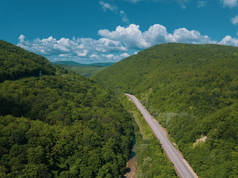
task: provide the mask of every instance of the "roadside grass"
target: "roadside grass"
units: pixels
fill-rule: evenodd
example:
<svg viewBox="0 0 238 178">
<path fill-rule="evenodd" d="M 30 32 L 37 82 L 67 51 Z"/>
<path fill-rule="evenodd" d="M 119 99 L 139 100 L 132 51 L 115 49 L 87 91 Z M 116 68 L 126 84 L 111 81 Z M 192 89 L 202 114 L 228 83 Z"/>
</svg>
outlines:
<svg viewBox="0 0 238 178">
<path fill-rule="evenodd" d="M 138 178 L 160 178 L 171 177 L 169 178 L 177 177 L 176 173 L 172 165 L 172 164 L 167 158 L 159 142 L 154 135 L 151 129 L 147 124 L 143 117 L 132 102 L 130 102 L 128 98 L 124 95 L 122 98 L 122 103 L 127 110 L 132 114 L 135 120 L 135 122 L 133 122 L 134 126 L 135 134 L 135 147 L 137 167 L 137 174 L 136 174 Z"/>
</svg>

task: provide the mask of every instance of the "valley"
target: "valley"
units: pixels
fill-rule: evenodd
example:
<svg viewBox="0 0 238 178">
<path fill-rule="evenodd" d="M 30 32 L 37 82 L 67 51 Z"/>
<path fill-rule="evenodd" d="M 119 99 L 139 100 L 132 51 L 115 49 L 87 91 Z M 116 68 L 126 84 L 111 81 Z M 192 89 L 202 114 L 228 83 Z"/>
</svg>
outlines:
<svg viewBox="0 0 238 178">
<path fill-rule="evenodd" d="M 179 178 L 238 178 L 238 0 L 95 0 L 91 1 L 75 0 L 1 0 L 0 5 L 0 20 L 1 24 L 0 35 L 0 178 Z"/>
<path fill-rule="evenodd" d="M 178 146 L 185 158 L 191 165 L 199 177 L 216 177 L 220 178 L 232 176 L 236 176 L 238 163 L 237 150 L 238 129 L 237 120 L 238 114 L 237 110 L 238 98 L 238 77 L 238 47 L 214 45 L 203 45 L 181 44 L 170 43 L 155 46 L 142 51 L 137 54 L 119 62 L 103 71 L 93 78 L 104 86 L 110 87 L 118 93 L 130 93 L 136 96 L 161 125 L 167 129 L 170 138 Z M 194 143 L 203 137 L 207 138 L 195 146 Z"/>
<path fill-rule="evenodd" d="M 167 136 L 167 133 L 164 132 L 164 128 L 162 128 L 160 124 L 156 121 L 138 100 L 135 96 L 128 94 L 125 95 L 136 105 L 136 106 L 139 111 L 140 111 L 147 123 L 150 127 L 162 146 L 163 150 L 166 154 L 168 158 L 173 164 L 176 171 L 180 178 L 196 178 L 198 177 L 191 167 L 183 157 L 179 151 L 180 150 L 176 150 L 176 149 L 169 140 Z"/>
<path fill-rule="evenodd" d="M 0 41 L 0 153 L 0 177 L 68 177 L 114 177 L 125 175 L 127 162 L 130 157 L 134 141 L 136 154 L 135 160 L 137 167 L 133 174 L 137 177 L 196 177 L 195 171 L 198 177 L 216 177 L 220 178 L 237 175 L 238 161 L 237 139 L 238 127 L 237 123 L 238 111 L 238 87 L 238 48 L 234 47 L 214 45 L 162 44 L 142 51 L 115 64 L 96 64 L 104 69 L 88 76 L 87 79 L 64 66 L 74 66 L 78 64 L 52 65 L 46 58 L 29 52 L 4 41 Z M 124 93 L 132 93 L 149 110 L 142 113 L 157 120 L 147 121 L 153 129 L 149 127 L 135 106 L 125 98 Z M 178 151 L 167 152 L 175 148 L 179 150 L 194 170 L 194 172 L 183 162 Z M 164 133 L 157 130 L 159 126 L 157 121 L 168 131 L 168 137 L 164 137 Z M 152 130 L 162 140 L 167 140 L 160 143 L 153 134 Z M 133 96 L 129 95 L 136 103 L 137 101 Z M 174 143 L 167 142 L 168 138 Z"/>
</svg>

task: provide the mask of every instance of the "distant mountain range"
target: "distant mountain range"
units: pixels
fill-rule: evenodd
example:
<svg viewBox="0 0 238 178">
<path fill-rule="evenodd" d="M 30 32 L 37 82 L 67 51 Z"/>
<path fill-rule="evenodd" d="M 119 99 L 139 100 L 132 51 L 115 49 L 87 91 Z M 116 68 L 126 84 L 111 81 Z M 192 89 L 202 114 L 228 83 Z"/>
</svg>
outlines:
<svg viewBox="0 0 238 178">
<path fill-rule="evenodd" d="M 84 64 L 79 63 L 72 61 L 55 61 L 57 62 L 52 62 L 53 64 L 63 66 L 65 68 L 75 72 L 81 75 L 88 77 L 95 75 L 99 72 L 106 68 L 110 66 L 115 63 L 100 63 Z"/>
<path fill-rule="evenodd" d="M 110 62 L 108 63 L 96 63 L 86 64 L 78 63 L 74 61 L 55 61 L 57 62 L 52 62 L 53 64 L 57 64 L 67 66 L 88 66 L 101 67 L 105 67 L 110 66 L 115 63 Z"/>
</svg>

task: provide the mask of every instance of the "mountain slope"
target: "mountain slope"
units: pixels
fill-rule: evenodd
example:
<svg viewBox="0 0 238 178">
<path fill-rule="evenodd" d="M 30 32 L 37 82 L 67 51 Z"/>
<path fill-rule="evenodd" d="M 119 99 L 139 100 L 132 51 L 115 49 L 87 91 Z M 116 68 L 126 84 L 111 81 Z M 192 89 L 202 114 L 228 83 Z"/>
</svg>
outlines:
<svg viewBox="0 0 238 178">
<path fill-rule="evenodd" d="M 13 45 L 4 41 L 0 40 L 0 82 L 4 81 L 5 80 L 15 80 L 24 77 L 35 76 L 39 76 L 41 72 L 42 74 L 51 75 L 55 73 L 55 69 L 53 67 L 47 59 L 43 57 L 27 51 L 19 47 Z"/>
<path fill-rule="evenodd" d="M 186 159 L 188 160 L 200 177 L 225 177 L 237 175 L 238 161 L 238 124 L 238 106 L 238 48 L 225 46 L 213 45 L 164 44 L 150 48 L 111 66 L 97 75 L 95 79 L 105 86 L 113 88 L 115 90 L 132 93 L 138 97 L 147 107 L 150 111 L 168 130 L 171 137 L 175 140 Z"/>
<path fill-rule="evenodd" d="M 0 47 L 0 56 L 8 56 L 7 60 L 8 70 L 13 74 L 18 73 L 19 69 L 18 64 L 23 64 L 24 71 L 30 71 L 34 67 L 41 70 L 43 75 L 41 77 L 34 72 L 24 73 L 8 80 L 4 79 L 0 84 L 0 177 L 118 177 L 123 174 L 130 151 L 133 135 L 133 130 L 129 115 L 111 91 L 103 89 L 94 82 L 83 77 L 53 66 L 44 58 L 30 53 L 7 43 L 8 48 Z M 4 68 L 3 73 L 6 72 Z"/>
</svg>

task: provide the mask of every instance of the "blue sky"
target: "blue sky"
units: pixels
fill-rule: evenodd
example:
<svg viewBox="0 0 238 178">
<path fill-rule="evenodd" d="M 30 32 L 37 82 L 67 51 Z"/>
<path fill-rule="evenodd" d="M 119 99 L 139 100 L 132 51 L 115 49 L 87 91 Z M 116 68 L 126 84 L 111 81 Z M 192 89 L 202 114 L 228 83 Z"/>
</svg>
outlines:
<svg viewBox="0 0 238 178">
<path fill-rule="evenodd" d="M 213 43 L 227 45 L 238 46 L 238 0 L 33 0 L 0 0 L 0 39 L 13 43 L 26 49 L 47 57 L 50 61 L 61 60 L 71 60 L 83 63 L 102 62 L 116 62 L 141 50 L 157 44 L 172 42 L 195 43 L 199 44 L 204 43 Z"/>
</svg>

